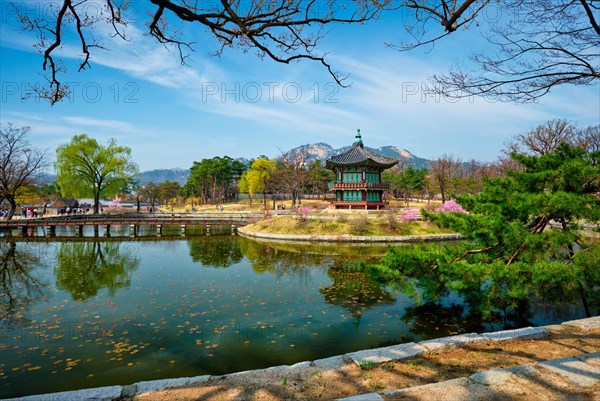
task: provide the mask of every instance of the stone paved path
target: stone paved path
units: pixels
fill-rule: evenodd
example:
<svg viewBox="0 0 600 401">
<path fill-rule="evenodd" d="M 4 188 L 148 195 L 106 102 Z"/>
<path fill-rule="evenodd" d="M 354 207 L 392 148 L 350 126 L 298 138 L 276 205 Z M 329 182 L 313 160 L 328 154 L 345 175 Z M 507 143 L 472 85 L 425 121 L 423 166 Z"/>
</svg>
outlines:
<svg viewBox="0 0 600 401">
<path fill-rule="evenodd" d="M 339 399 L 337 401 L 385 401 L 390 400 L 423 401 L 447 401 L 544 400 L 563 400 L 567 401 L 590 400 L 600 400 L 600 352 L 584 354 L 576 357 L 558 359 L 530 365 L 522 365 L 504 369 L 500 369 L 476 373 L 467 378 L 462 378 L 404 389 L 365 394 Z"/>
</svg>

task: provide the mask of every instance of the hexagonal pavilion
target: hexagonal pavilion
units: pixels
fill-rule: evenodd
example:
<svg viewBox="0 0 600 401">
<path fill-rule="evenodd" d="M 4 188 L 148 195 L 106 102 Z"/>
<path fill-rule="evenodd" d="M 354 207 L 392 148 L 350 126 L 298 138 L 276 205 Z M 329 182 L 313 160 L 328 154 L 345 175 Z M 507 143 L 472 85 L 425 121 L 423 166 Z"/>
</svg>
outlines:
<svg viewBox="0 0 600 401">
<path fill-rule="evenodd" d="M 330 190 L 335 192 L 336 197 L 332 204 L 335 208 L 349 208 L 380 209 L 388 203 L 383 201 L 383 193 L 390 185 L 381 181 L 381 173 L 397 164 L 399 160 L 384 156 L 365 148 L 361 136 L 359 129 L 351 149 L 342 154 L 330 157 L 326 162 L 326 167 L 335 172 L 335 181 L 330 184 Z"/>
</svg>

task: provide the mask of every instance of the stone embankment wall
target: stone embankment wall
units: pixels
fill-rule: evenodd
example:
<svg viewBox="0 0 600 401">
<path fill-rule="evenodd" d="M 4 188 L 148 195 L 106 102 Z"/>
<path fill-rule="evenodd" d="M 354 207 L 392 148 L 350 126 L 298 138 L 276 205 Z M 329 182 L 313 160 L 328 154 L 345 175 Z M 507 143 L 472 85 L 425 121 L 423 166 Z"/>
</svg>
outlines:
<svg viewBox="0 0 600 401">
<path fill-rule="evenodd" d="M 448 241 L 459 240 L 463 238 L 461 234 L 434 234 L 424 235 L 402 236 L 368 236 L 346 235 L 300 235 L 278 234 L 266 233 L 253 231 L 246 228 L 239 228 L 238 233 L 243 236 L 265 239 L 300 241 L 345 242 L 354 242 L 391 243 L 431 241 Z"/>
</svg>

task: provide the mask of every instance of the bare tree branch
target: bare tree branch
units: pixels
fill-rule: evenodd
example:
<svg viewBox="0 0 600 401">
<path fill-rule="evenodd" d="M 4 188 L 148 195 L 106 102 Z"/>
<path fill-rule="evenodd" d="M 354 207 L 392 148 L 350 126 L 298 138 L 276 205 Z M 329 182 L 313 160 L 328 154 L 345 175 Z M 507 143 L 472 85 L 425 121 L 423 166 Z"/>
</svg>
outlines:
<svg viewBox="0 0 600 401">
<path fill-rule="evenodd" d="M 317 54 L 314 49 L 325 34 L 321 29 L 326 24 L 346 24 L 361 23 L 377 18 L 381 11 L 390 5 L 393 0 L 370 0 L 351 3 L 352 7 L 336 7 L 340 0 L 247 0 L 220 0 L 211 5 L 211 9 L 205 9 L 206 4 L 188 0 L 150 0 L 148 7 L 151 19 L 148 24 L 148 33 L 162 45 L 176 47 L 183 65 L 195 43 L 182 38 L 180 34 L 169 29 L 168 19 L 180 20 L 189 23 L 196 23 L 207 28 L 220 44 L 219 55 L 225 47 L 236 47 L 246 52 L 252 49 L 258 50 L 258 57 L 267 57 L 277 62 L 286 64 L 303 59 L 316 61 L 323 65 L 338 84 L 344 86 L 345 77 L 336 72 L 325 58 L 326 54 Z M 105 0 L 104 9 L 97 15 L 92 15 L 85 7 L 89 0 L 63 0 L 60 8 L 53 7 L 49 17 L 31 18 L 21 13 L 18 6 L 14 5 L 24 30 L 37 32 L 39 42 L 38 46 L 44 57 L 43 69 L 50 72 L 46 77 L 48 86 L 34 88 L 37 95 L 48 100 L 54 104 L 69 95 L 69 88 L 59 81 L 58 75 L 65 72 L 64 66 L 54 59 L 57 49 L 61 46 L 65 30 L 70 22 L 74 22 L 74 30 L 78 38 L 83 54 L 79 70 L 90 66 L 91 48 L 103 46 L 93 39 L 90 32 L 94 25 L 102 22 L 110 25 L 113 32 L 111 36 L 127 40 L 121 28 L 128 25 L 124 17 L 128 3 L 115 0 Z"/>
<path fill-rule="evenodd" d="M 558 85 L 589 85 L 600 79 L 600 28 L 597 18 L 599 0 L 505 0 L 496 3 L 491 0 L 359 0 L 349 3 L 335 0 L 218 0 L 210 5 L 190 0 L 149 0 L 147 10 L 149 15 L 148 34 L 165 46 L 177 48 L 180 61 L 184 64 L 195 43 L 183 37 L 181 33 L 171 28 L 170 21 L 180 21 L 206 28 L 218 44 L 214 54 L 219 55 L 227 48 L 238 48 L 245 52 L 255 50 L 260 58 L 265 57 L 279 63 L 288 64 L 300 60 L 316 61 L 324 67 L 339 85 L 344 86 L 347 77 L 337 72 L 317 48 L 325 34 L 323 27 L 329 24 L 348 24 L 363 23 L 378 18 L 382 12 L 407 11 L 410 15 L 401 23 L 413 41 L 387 45 L 391 48 L 404 51 L 423 46 L 433 46 L 446 36 L 476 26 L 487 30 L 486 38 L 497 50 L 471 56 L 474 70 L 452 69 L 448 73 L 433 76 L 427 92 L 451 98 L 459 98 L 477 95 L 503 101 L 531 102 L 543 96 Z M 36 94 L 54 104 L 69 94 L 69 88 L 59 80 L 59 75 L 65 72 L 65 66 L 54 56 L 62 44 L 63 36 L 70 24 L 81 46 L 83 57 L 79 69 L 89 67 L 92 47 L 102 48 L 101 43 L 94 40 L 91 31 L 97 23 L 108 23 L 112 32 L 110 36 L 127 40 L 123 29 L 128 23 L 124 17 L 128 2 L 119 0 L 104 0 L 104 9 L 97 15 L 90 15 L 85 6 L 90 0 L 60 0 L 58 6 L 52 5 L 48 16 L 33 18 L 21 14 L 15 5 L 23 29 L 36 33 L 39 39 L 38 48 L 43 56 L 43 67 L 48 85 L 34 87 Z M 483 11 L 495 4 L 504 15 L 496 21 L 485 21 Z"/>
<path fill-rule="evenodd" d="M 407 33 L 412 37 L 413 41 L 409 42 L 401 41 L 399 45 L 388 43 L 388 46 L 396 50 L 405 51 L 428 45 L 433 45 L 443 38 L 451 34 L 461 28 L 466 28 L 477 19 L 480 13 L 492 0 L 466 0 L 459 2 L 455 0 L 450 2 L 446 1 L 433 2 L 426 0 L 402 0 L 400 8 L 409 11 L 409 19 L 415 23 L 405 23 L 404 27 Z M 443 29 L 443 33 L 438 33 L 437 26 L 441 25 Z"/>
<path fill-rule="evenodd" d="M 433 76 L 427 91 L 430 94 L 442 95 L 449 98 L 459 98 L 477 95 L 500 101 L 531 102 L 543 96 L 556 86 L 567 84 L 572 85 L 588 85 L 600 78 L 600 31 L 591 9 L 595 0 L 566 1 L 544 0 L 511 0 L 506 3 L 507 10 L 513 10 L 515 17 L 520 12 L 521 18 L 509 21 L 503 20 L 490 24 L 490 32 L 485 38 L 498 49 L 488 54 L 474 54 L 470 60 L 477 66 L 476 70 L 466 71 L 460 68 L 454 68 L 449 73 Z"/>
<path fill-rule="evenodd" d="M 0 198 L 6 199 L 10 203 L 10 208 L 8 216 L 9 221 L 13 216 L 16 208 L 16 199 L 18 192 L 21 188 L 34 183 L 36 174 L 42 171 L 47 165 L 47 158 L 46 153 L 30 147 L 27 138 L 30 128 L 28 127 L 18 127 L 9 122 L 5 128 L 0 128 Z"/>
</svg>

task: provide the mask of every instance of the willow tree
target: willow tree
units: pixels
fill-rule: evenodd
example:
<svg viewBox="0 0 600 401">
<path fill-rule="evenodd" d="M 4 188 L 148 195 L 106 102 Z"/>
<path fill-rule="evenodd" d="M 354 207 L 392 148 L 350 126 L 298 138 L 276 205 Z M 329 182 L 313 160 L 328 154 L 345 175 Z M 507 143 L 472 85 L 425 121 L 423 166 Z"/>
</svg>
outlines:
<svg viewBox="0 0 600 401">
<path fill-rule="evenodd" d="M 115 139 L 109 139 L 107 146 L 101 145 L 94 139 L 83 134 L 74 136 L 69 143 L 59 146 L 56 151 L 57 159 L 55 166 L 57 181 L 61 189 L 62 196 L 85 197 L 92 197 L 94 201 L 93 212 L 98 214 L 99 200 L 101 196 L 113 196 L 123 191 L 131 181 L 138 173 L 137 165 L 131 161 L 131 149 L 123 146 L 118 146 Z"/>
</svg>

